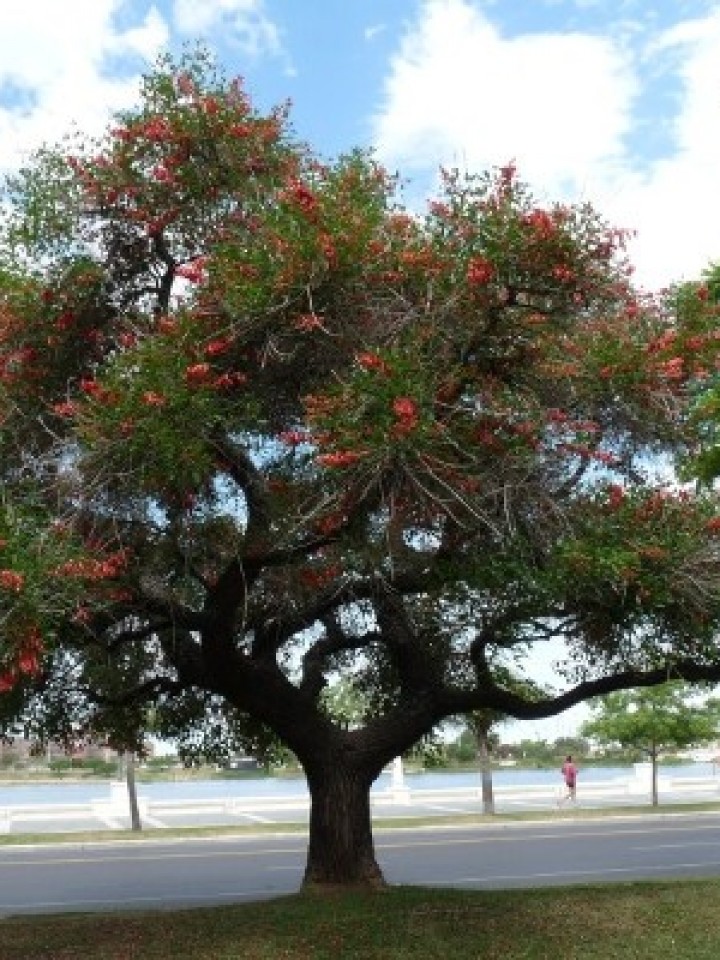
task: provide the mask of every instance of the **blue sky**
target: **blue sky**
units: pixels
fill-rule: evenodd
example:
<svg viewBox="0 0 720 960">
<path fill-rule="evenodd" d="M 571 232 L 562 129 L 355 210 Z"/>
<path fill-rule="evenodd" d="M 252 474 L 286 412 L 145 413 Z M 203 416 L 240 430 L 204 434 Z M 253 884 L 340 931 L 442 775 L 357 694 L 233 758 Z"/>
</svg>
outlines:
<svg viewBox="0 0 720 960">
<path fill-rule="evenodd" d="M 380 158 L 406 178 L 406 200 L 419 208 L 433 188 L 440 163 L 478 171 L 514 159 L 541 199 L 590 200 L 612 222 L 639 231 L 631 249 L 640 285 L 653 288 L 696 275 L 712 259 L 720 260 L 720 2 L 716 0 L 313 0 L 0 0 L 0 170 L 12 171 L 43 141 L 55 143 L 73 124 L 90 134 L 103 129 L 112 111 L 135 102 L 140 74 L 148 70 L 159 54 L 202 39 L 230 75 L 242 74 L 255 101 L 263 107 L 291 98 L 296 131 L 327 158 L 358 145 L 375 147 Z M 572 728 L 570 713 L 547 726 L 551 738 Z"/>
</svg>

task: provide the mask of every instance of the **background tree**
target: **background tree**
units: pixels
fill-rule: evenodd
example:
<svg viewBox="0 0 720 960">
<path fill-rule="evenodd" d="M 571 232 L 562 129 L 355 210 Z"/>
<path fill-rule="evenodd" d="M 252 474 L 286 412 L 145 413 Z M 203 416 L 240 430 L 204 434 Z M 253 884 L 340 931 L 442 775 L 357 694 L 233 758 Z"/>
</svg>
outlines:
<svg viewBox="0 0 720 960">
<path fill-rule="evenodd" d="M 632 290 L 622 233 L 606 224 L 588 205 L 539 204 L 510 165 L 477 177 L 445 172 L 438 196 L 421 217 L 399 208 L 394 180 L 362 152 L 324 161 L 294 139 L 285 109 L 257 112 L 240 83 L 226 81 L 202 55 L 160 65 L 146 78 L 138 107 L 120 115 L 99 142 L 74 141 L 42 151 L 5 186 L 0 254 L 0 584 L 2 712 L 7 726 L 20 723 L 45 736 L 76 736 L 109 729 L 129 750 L 151 714 L 158 733 L 178 739 L 185 752 L 219 757 L 240 742 L 291 749 L 307 775 L 312 804 L 306 884 L 379 883 L 370 822 L 369 788 L 382 769 L 446 718 L 483 709 L 527 720 L 555 715 L 587 697 L 676 677 L 720 679 L 716 632 L 720 519 L 714 494 L 677 493 L 648 475 L 647 463 L 693 449 L 689 405 L 717 358 L 717 307 L 704 295 L 647 297 Z M 534 698 L 507 686 L 491 667 L 559 637 L 566 641 L 565 692 Z M 365 709 L 356 727 L 335 719 L 325 690 L 341 677 L 363 690 Z"/>
<path fill-rule="evenodd" d="M 481 780 L 481 791 L 484 815 L 492 815 L 495 811 L 491 755 L 493 747 L 499 739 L 496 729 L 509 719 L 504 713 L 487 709 L 473 711 L 467 715 L 466 721 L 475 738 L 477 755 L 480 764 Z M 511 671 L 505 668 L 496 671 L 496 682 L 501 682 L 505 688 L 529 699 L 540 699 L 545 693 L 540 687 L 526 680 L 517 679 Z"/>
<path fill-rule="evenodd" d="M 715 698 L 706 699 L 702 702 L 693 702 L 692 695 L 698 693 L 682 683 L 667 683 L 651 689 L 619 691 L 589 703 L 594 716 L 583 724 L 582 733 L 603 745 L 620 744 L 623 748 L 631 747 L 641 750 L 649 759 L 652 765 L 652 805 L 658 806 L 658 760 L 662 751 L 670 749 L 676 750 L 711 742 L 717 739 L 720 726 L 720 702 Z"/>
</svg>

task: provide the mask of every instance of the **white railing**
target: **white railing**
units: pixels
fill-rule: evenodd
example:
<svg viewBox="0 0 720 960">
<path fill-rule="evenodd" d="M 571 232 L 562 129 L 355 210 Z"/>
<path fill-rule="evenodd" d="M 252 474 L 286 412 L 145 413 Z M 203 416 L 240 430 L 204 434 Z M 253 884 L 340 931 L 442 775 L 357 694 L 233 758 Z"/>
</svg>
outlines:
<svg viewBox="0 0 720 960">
<path fill-rule="evenodd" d="M 307 792 L 281 797 L 226 797 L 202 799 L 181 798 L 169 800 L 152 800 L 140 794 L 138 801 L 141 818 L 151 824 L 153 820 L 162 821 L 163 816 L 194 815 L 214 815 L 230 818 L 244 817 L 261 819 L 263 814 L 308 810 L 309 798 Z M 98 819 L 107 826 L 120 829 L 128 815 L 128 800 L 124 782 L 111 784 L 110 796 L 85 803 L 59 804 L 21 804 L 0 806 L 0 833 L 10 833 L 14 821 L 29 824 L 52 821 Z M 427 804 L 476 803 L 482 799 L 481 786 L 429 789 L 410 789 L 405 779 L 396 777 L 387 789 L 373 792 L 371 796 L 372 807 L 376 813 L 389 805 L 422 807 Z M 627 798 L 636 803 L 643 796 L 650 797 L 651 787 L 649 765 L 638 764 L 630 777 L 596 782 L 580 780 L 579 793 L 582 802 L 590 804 L 596 800 L 616 800 L 620 806 Z M 674 777 L 661 774 L 658 779 L 658 788 L 661 796 L 683 799 L 690 795 L 709 800 L 720 799 L 720 779 L 713 777 Z M 516 808 L 541 803 L 553 804 L 561 791 L 557 784 L 528 785 L 494 785 L 493 789 L 496 805 L 511 804 Z"/>
</svg>

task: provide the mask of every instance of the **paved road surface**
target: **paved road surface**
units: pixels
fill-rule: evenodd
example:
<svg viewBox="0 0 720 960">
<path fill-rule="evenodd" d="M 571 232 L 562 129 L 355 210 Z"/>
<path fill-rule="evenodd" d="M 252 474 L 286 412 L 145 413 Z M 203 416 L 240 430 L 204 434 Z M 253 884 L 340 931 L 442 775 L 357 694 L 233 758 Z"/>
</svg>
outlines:
<svg viewBox="0 0 720 960">
<path fill-rule="evenodd" d="M 390 883 L 473 888 L 510 888 L 658 878 L 720 877 L 720 815 L 686 815 L 661 818 L 609 819 L 605 821 L 571 821 L 458 828 L 432 828 L 377 832 L 377 856 Z M 207 840 L 0 848 L 0 917 L 14 914 L 121 909 L 170 908 L 260 900 L 297 891 L 305 864 L 305 837 L 281 835 Z"/>
</svg>

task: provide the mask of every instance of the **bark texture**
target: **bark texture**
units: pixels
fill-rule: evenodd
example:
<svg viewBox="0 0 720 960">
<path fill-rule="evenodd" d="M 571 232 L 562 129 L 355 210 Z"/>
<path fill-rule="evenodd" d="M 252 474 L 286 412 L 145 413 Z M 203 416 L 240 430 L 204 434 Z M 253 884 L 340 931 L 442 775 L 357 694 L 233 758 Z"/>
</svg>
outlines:
<svg viewBox="0 0 720 960">
<path fill-rule="evenodd" d="M 385 883 L 375 856 L 371 822 L 370 791 L 373 775 L 336 764 L 332 768 L 307 772 L 311 801 L 309 841 L 304 887 L 362 886 L 377 887 Z"/>
</svg>

